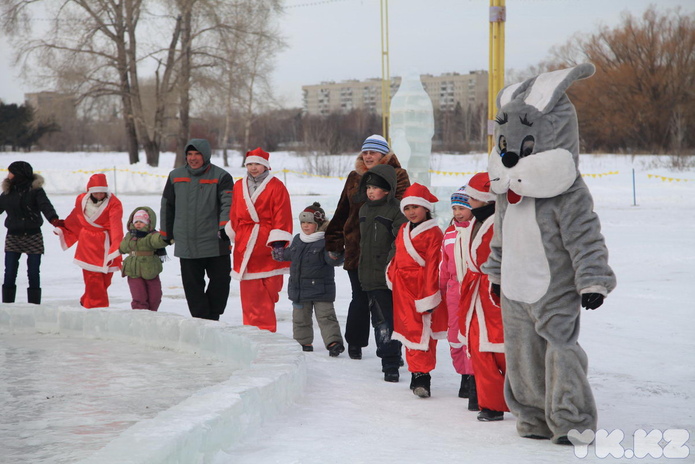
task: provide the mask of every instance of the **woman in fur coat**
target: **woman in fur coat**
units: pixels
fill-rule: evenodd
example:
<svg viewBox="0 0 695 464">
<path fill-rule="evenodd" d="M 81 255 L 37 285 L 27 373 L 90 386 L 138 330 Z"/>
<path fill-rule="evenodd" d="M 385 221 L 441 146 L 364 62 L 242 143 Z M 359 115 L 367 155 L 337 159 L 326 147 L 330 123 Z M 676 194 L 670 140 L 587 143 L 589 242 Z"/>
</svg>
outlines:
<svg viewBox="0 0 695 464">
<path fill-rule="evenodd" d="M 355 168 L 348 176 L 333 217 L 325 233 L 326 249 L 334 259 L 344 258 L 343 268 L 347 271 L 350 279 L 352 295 L 346 323 L 345 338 L 348 344 L 348 353 L 351 359 L 362 359 L 362 348 L 368 345 L 370 333 L 370 314 L 367 294 L 362 290 L 358 275 L 358 267 L 360 255 L 360 234 L 359 211 L 364 202 L 358 199 L 359 184 L 363 174 L 378 164 L 386 164 L 394 167 L 397 175 L 396 198 L 400 200 L 410 183 L 406 170 L 402 168 L 395 154 L 391 152 L 388 143 L 382 136 L 372 135 L 365 140 L 355 163 Z"/>
</svg>

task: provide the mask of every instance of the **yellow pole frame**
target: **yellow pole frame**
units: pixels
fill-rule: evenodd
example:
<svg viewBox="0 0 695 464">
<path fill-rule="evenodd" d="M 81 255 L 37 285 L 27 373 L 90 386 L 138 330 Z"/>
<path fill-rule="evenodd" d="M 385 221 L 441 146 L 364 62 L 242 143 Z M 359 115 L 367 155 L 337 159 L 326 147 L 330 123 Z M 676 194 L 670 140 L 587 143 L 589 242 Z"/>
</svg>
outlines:
<svg viewBox="0 0 695 464">
<path fill-rule="evenodd" d="M 504 70 L 505 62 L 504 58 L 505 48 L 505 31 L 506 11 L 505 0 L 490 0 L 489 21 L 490 21 L 489 42 L 489 64 L 488 87 L 488 153 L 490 153 L 495 143 L 493 138 L 494 126 L 494 120 L 496 113 L 496 98 L 498 93 L 504 86 Z"/>
<path fill-rule="evenodd" d="M 388 15 L 388 0 L 380 0 L 381 16 L 381 62 L 382 74 L 381 93 L 382 115 L 382 134 L 384 138 L 390 142 L 389 135 L 390 105 L 390 77 L 389 54 L 388 50 L 389 46 Z"/>
</svg>

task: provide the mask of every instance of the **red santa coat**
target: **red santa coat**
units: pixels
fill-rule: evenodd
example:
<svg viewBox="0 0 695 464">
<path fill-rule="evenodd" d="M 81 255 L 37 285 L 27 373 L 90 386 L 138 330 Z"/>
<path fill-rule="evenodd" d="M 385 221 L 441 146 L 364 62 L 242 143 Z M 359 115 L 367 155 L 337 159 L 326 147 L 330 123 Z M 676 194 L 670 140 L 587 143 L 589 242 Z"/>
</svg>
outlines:
<svg viewBox="0 0 695 464">
<path fill-rule="evenodd" d="M 85 207 L 90 195 L 89 193 L 84 193 L 77 196 L 74 209 L 65 220 L 65 226 L 57 229 L 62 249 L 66 250 L 77 242 L 77 246 L 74 259 L 75 264 L 88 271 L 106 273 L 119 271 L 123 260 L 118 249 L 123 238 L 123 226 L 122 222 L 123 212 L 122 204 L 118 198 L 109 193 L 94 214 L 88 217 L 85 213 Z"/>
<path fill-rule="evenodd" d="M 277 262 L 272 259 L 270 243 L 277 241 L 291 242 L 293 223 L 289 193 L 281 181 L 270 174 L 250 196 L 246 176 L 236 182 L 230 212 L 230 220 L 224 228 L 234 245 L 233 256 L 232 277 L 238 280 L 259 279 L 287 273 L 291 262 Z"/>
<path fill-rule="evenodd" d="M 490 244 L 493 234 L 494 215 L 487 218 L 483 223 L 473 239 L 468 236 L 466 264 L 467 270 L 461 285 L 461 294 L 459 320 L 461 333 L 460 337 L 463 344 L 468 345 L 468 338 L 471 324 L 473 317 L 477 317 L 480 329 L 479 351 L 504 353 L 504 346 L 503 325 L 499 298 L 491 293 L 489 277 L 481 271 L 481 267 L 487 260 L 490 253 Z M 469 228 L 472 232 L 479 220 L 473 219 Z"/>
<path fill-rule="evenodd" d="M 404 224 L 399 231 L 396 241 L 396 254 L 387 267 L 387 283 L 393 292 L 394 324 L 393 339 L 400 340 L 407 348 L 427 351 L 431 338 L 440 339 L 446 338 L 447 328 L 447 312 L 439 287 L 439 266 L 441 259 L 442 232 L 434 219 L 429 219 L 411 230 L 410 223 Z M 431 313 L 425 312 L 434 309 Z"/>
</svg>

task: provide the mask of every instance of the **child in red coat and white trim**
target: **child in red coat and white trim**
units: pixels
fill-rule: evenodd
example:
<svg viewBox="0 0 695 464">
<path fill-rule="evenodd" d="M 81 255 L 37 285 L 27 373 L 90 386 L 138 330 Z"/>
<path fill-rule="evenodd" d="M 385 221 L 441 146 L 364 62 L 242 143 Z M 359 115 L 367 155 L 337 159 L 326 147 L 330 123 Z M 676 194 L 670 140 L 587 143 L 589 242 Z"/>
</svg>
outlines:
<svg viewBox="0 0 695 464">
<path fill-rule="evenodd" d="M 495 194 L 490 191 L 490 180 L 487 172 L 481 172 L 471 178 L 465 189 L 474 217 L 469 227 L 470 231 L 466 244 L 466 271 L 461 287 L 460 312 L 459 317 L 461 340 L 468 348 L 475 373 L 475 381 L 480 411 L 477 418 L 481 421 L 498 421 L 503 419 L 504 411 L 508 411 L 504 396 L 504 378 L 506 370 L 506 362 L 504 352 L 504 335 L 499 296 L 493 292 L 487 275 L 482 272 L 481 268 L 490 254 L 490 244 L 494 231 Z"/>
<path fill-rule="evenodd" d="M 272 248 L 284 248 L 291 242 L 293 222 L 289 193 L 283 183 L 272 175 L 270 171 L 269 154 L 260 148 L 246 153 L 245 164 L 248 174 L 236 182 L 230 210 L 230 220 L 225 227 L 225 231 L 234 245 L 233 254 L 232 277 L 240 281 L 240 293 L 244 325 L 252 325 L 272 332 L 276 331 L 275 305 L 278 301 L 283 284 L 283 274 L 289 273 L 290 262 L 278 262 L 272 259 Z"/>
<path fill-rule="evenodd" d="M 406 348 L 406 358 L 411 377 L 411 388 L 415 395 L 424 398 L 430 397 L 431 372 L 436 366 L 436 341 L 447 337 L 447 312 L 439 287 L 439 267 L 441 260 L 441 246 L 443 234 L 436 221 L 432 216 L 433 204 L 439 200 L 423 185 L 416 183 L 407 188 L 401 201 L 401 210 L 409 221 L 400 228 L 396 241 L 396 252 L 387 269 L 387 281 L 393 292 L 394 324 L 393 339 L 399 340 Z"/>
</svg>

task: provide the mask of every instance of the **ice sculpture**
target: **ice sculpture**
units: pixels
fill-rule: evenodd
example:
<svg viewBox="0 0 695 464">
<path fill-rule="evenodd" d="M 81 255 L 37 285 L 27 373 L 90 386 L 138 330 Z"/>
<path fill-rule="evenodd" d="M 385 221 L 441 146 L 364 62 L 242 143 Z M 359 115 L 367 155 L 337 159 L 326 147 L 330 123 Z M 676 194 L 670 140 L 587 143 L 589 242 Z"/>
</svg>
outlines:
<svg viewBox="0 0 695 464">
<path fill-rule="evenodd" d="M 434 132 L 434 121 L 433 106 L 430 98 L 424 89 L 417 72 L 409 72 L 402 80 L 399 88 L 392 100 L 390 108 L 390 127 L 389 131 L 393 151 L 397 155 L 402 167 L 407 169 L 411 183 L 417 182 L 430 188 L 430 162 L 432 139 Z"/>
</svg>

